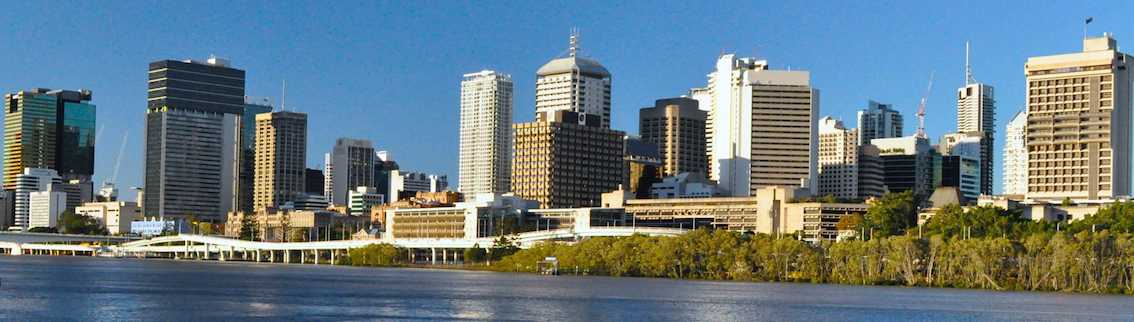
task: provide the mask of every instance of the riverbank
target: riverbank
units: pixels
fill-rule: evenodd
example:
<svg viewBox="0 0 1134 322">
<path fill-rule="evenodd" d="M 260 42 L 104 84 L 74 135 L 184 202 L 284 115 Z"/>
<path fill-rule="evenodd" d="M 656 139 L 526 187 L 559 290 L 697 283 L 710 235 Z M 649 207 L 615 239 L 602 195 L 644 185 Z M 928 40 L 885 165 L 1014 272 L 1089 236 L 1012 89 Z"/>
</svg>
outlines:
<svg viewBox="0 0 1134 322">
<path fill-rule="evenodd" d="M 790 238 L 778 238 L 762 235 L 746 235 L 725 231 L 698 230 L 678 237 L 659 238 L 643 236 L 586 239 L 575 244 L 544 243 L 522 250 L 493 263 L 492 270 L 535 273 L 539 270 L 537 263 L 548 257 L 555 257 L 561 273 L 571 274 L 573 270 L 588 275 L 660 277 L 713 280 L 766 281 L 866 285 L 896 285 L 1003 290 L 1018 290 L 1129 294 L 1134 292 L 1134 235 L 1084 232 L 1074 235 L 1059 232 L 1050 236 L 1035 234 L 1020 242 L 998 237 L 977 238 L 897 236 L 866 241 L 846 241 L 816 246 Z"/>
</svg>

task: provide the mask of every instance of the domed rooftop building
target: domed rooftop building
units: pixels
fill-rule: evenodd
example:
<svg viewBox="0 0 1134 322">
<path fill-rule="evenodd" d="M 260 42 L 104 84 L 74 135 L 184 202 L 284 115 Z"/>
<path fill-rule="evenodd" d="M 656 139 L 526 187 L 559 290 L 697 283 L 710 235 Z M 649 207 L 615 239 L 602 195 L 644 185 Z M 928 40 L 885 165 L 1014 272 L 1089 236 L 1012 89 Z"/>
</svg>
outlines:
<svg viewBox="0 0 1134 322">
<path fill-rule="evenodd" d="M 537 71 L 536 104 L 537 118 L 555 122 L 581 122 L 587 117 L 601 117 L 601 127 L 609 129 L 611 114 L 611 74 L 607 69 L 580 49 L 578 31 L 573 29 L 569 49 L 542 67 Z M 557 120 L 554 111 L 565 110 L 581 114 L 581 120 Z"/>
</svg>

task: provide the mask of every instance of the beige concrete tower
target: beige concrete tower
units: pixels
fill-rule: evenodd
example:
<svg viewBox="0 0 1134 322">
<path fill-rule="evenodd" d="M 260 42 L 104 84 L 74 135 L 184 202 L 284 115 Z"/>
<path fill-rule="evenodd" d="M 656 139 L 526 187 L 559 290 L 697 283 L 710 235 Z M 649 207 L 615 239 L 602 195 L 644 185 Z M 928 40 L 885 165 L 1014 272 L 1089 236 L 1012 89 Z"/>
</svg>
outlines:
<svg viewBox="0 0 1134 322">
<path fill-rule="evenodd" d="M 305 192 L 307 125 L 307 115 L 294 112 L 279 111 L 256 115 L 255 177 L 254 182 L 254 209 L 266 207 L 278 207 L 284 203 L 294 200 Z"/>
<path fill-rule="evenodd" d="M 859 189 L 858 130 L 845 128 L 842 121 L 836 120 L 828 116 L 823 118 L 819 122 L 819 141 L 818 152 L 819 172 L 816 184 L 818 196 L 824 196 L 831 195 L 836 197 L 857 198 Z"/>
<path fill-rule="evenodd" d="M 589 123 L 571 122 L 553 122 L 548 119 L 578 120 L 578 114 L 570 111 L 556 111 L 556 117 L 538 112 L 536 122 L 514 124 L 515 144 L 512 172 L 512 190 L 525 199 L 538 201 L 541 208 L 600 207 L 602 194 L 617 190 L 623 179 L 624 132 L 601 127 L 598 119 L 590 119 Z"/>
<path fill-rule="evenodd" d="M 639 132 L 643 140 L 656 144 L 663 159 L 664 177 L 671 177 L 688 172 L 699 172 L 707 176 L 709 166 L 706 150 L 706 130 L 707 112 L 698 108 L 698 101 L 685 97 L 657 100 L 654 107 L 641 108 L 640 113 Z"/>
<path fill-rule="evenodd" d="M 809 71 L 768 70 L 767 61 L 757 61 L 753 58 L 739 58 L 731 54 L 719 57 L 714 73 L 709 74 L 708 95 L 696 95 L 702 108 L 708 107 L 709 117 L 707 136 L 710 165 L 710 179 L 718 181 L 721 188 L 729 190 L 733 196 L 749 196 L 758 189 L 770 186 L 798 186 L 817 177 L 819 90 L 809 86 Z"/>
<path fill-rule="evenodd" d="M 1115 40 L 1108 35 L 1101 37 L 1084 39 L 1084 52 L 1078 53 L 1029 58 L 1025 66 L 1027 85 L 1027 110 L 1026 141 L 1028 169 L 1027 198 L 1046 200 L 1098 200 L 1131 195 L 1131 128 L 1132 88 L 1130 64 L 1131 56 L 1118 52 Z"/>
</svg>

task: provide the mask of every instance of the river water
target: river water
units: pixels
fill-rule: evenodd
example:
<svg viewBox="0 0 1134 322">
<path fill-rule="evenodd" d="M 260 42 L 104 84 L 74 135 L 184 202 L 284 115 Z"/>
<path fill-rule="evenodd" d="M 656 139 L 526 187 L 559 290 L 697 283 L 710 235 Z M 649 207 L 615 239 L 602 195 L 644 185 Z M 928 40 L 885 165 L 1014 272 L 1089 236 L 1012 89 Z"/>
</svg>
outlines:
<svg viewBox="0 0 1134 322">
<path fill-rule="evenodd" d="M 951 321 L 1030 320 L 1082 321 L 1087 320 L 1134 320 L 1134 296 L 1051 293 L 784 283 L 757 283 L 638 278 L 556 276 L 451 270 L 294 265 L 262 263 L 1 255 L 0 260 L 0 321 L 111 321 L 134 320 L 154 321 L 287 320 L 447 320 L 626 321 L 689 320 L 734 321 L 947 320 Z"/>
</svg>

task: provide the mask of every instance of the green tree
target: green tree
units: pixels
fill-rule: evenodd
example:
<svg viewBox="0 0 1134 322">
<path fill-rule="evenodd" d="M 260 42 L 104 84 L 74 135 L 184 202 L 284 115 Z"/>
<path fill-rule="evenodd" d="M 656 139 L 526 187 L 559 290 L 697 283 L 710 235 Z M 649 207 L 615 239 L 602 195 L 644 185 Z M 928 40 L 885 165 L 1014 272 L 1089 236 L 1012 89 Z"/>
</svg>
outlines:
<svg viewBox="0 0 1134 322">
<path fill-rule="evenodd" d="M 982 206 L 970 207 L 966 210 L 956 205 L 948 205 L 938 210 L 936 214 L 926 223 L 925 228 L 931 232 L 943 234 L 946 239 L 956 235 L 972 238 L 991 237 L 1016 237 L 1019 233 L 1017 228 L 1024 228 L 1021 224 L 1028 220 L 1022 218 L 1019 211 L 1011 211 L 995 206 Z"/>
<path fill-rule="evenodd" d="M 478 244 L 474 244 L 473 247 L 469 248 L 464 252 L 464 256 L 465 262 L 470 263 L 479 263 L 484 262 L 487 258 L 487 251 Z"/>
<path fill-rule="evenodd" d="M 58 233 L 58 231 L 56 228 L 48 227 L 33 227 L 28 230 L 28 232 L 33 233 Z"/>
<path fill-rule="evenodd" d="M 870 235 L 870 229 L 874 228 L 873 236 L 884 237 L 903 234 L 907 229 L 916 226 L 918 206 L 921 202 L 919 197 L 914 191 L 911 190 L 899 193 L 889 193 L 875 201 L 867 211 L 863 224 L 860 229 L 864 228 L 865 232 Z"/>
<path fill-rule="evenodd" d="M 859 213 L 853 213 L 853 214 L 841 216 L 835 227 L 839 230 L 854 230 L 858 229 L 864 220 L 863 214 Z"/>
<path fill-rule="evenodd" d="M 379 244 L 370 244 L 363 247 L 352 249 L 348 252 L 348 256 L 341 262 L 343 265 L 364 266 L 377 266 L 381 267 L 400 266 L 405 263 L 408 253 L 405 248 L 399 247 L 385 243 Z"/>
<path fill-rule="evenodd" d="M 501 236 L 495 240 L 490 255 L 491 260 L 496 261 L 501 259 L 506 256 L 516 253 L 520 248 L 514 244 L 512 240 L 505 236 Z"/>
<path fill-rule="evenodd" d="M 64 233 L 71 234 L 98 235 L 106 235 L 107 233 L 106 229 L 97 221 L 90 217 L 75 214 L 73 210 L 67 210 L 59 215 L 56 225 L 59 230 Z"/>
<path fill-rule="evenodd" d="M 259 229 L 259 222 L 257 219 L 256 221 L 257 215 L 252 213 L 242 213 L 241 221 L 241 226 L 239 231 L 239 235 L 240 239 L 245 240 L 251 241 L 256 240 L 256 233 Z"/>
<path fill-rule="evenodd" d="M 1087 216 L 1080 220 L 1072 222 L 1067 228 L 1070 232 L 1091 231 L 1098 232 L 1104 230 L 1109 230 L 1114 233 L 1120 232 L 1124 233 L 1128 233 L 1134 230 L 1134 201 L 1129 202 L 1119 202 L 1105 208 L 1099 210 L 1096 214 Z"/>
</svg>

